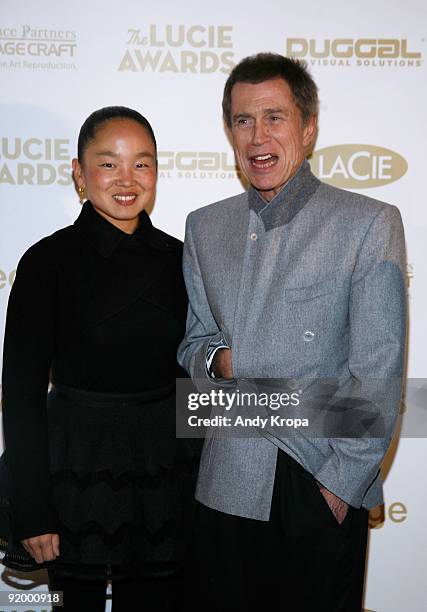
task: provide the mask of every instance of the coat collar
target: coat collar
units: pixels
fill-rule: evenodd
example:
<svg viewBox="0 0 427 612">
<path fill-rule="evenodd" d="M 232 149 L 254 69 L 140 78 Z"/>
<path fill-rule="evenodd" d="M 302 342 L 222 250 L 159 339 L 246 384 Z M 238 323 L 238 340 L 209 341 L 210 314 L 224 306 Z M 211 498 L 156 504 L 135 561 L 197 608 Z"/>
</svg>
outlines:
<svg viewBox="0 0 427 612">
<path fill-rule="evenodd" d="M 253 210 L 262 219 L 266 231 L 289 223 L 296 215 L 307 203 L 319 186 L 320 182 L 312 173 L 308 162 L 305 159 L 296 173 L 281 190 L 270 202 L 266 202 L 255 188 L 251 186 L 248 192 L 248 198 L 249 208 Z"/>
<path fill-rule="evenodd" d="M 163 236 L 162 233 L 153 226 L 149 217 L 144 209 L 139 215 L 139 225 L 133 234 L 127 234 L 112 224 L 97 212 L 90 201 L 86 201 L 83 205 L 81 212 L 74 224 L 78 230 L 103 257 L 107 258 L 116 250 L 120 243 L 127 240 L 136 240 L 161 251 L 168 251 L 171 247 Z"/>
</svg>

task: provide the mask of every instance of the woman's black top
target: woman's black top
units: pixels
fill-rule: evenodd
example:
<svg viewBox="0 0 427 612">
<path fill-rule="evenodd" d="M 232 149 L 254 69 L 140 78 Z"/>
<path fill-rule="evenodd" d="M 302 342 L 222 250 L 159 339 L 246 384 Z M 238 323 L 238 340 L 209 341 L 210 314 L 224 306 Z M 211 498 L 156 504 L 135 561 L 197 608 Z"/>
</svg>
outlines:
<svg viewBox="0 0 427 612">
<path fill-rule="evenodd" d="M 182 243 L 154 227 L 145 211 L 140 214 L 139 226 L 132 235 L 124 233 L 97 213 L 90 202 L 86 202 L 76 222 L 33 245 L 20 260 L 9 301 L 4 348 L 3 381 L 3 405 L 4 431 L 11 492 L 11 510 L 15 536 L 20 539 L 61 530 L 61 524 L 55 503 L 50 469 L 53 459 L 50 455 L 66 452 L 51 446 L 46 395 L 50 378 L 61 388 L 117 397 L 129 394 L 139 397 L 154 390 L 170 388 L 176 377 L 185 375 L 176 362 L 176 349 L 184 334 L 187 301 L 181 269 Z M 58 429 L 72 429 L 66 409 L 61 408 Z M 90 432 L 82 430 L 80 436 L 85 439 Z M 81 453 L 93 453 L 94 449 L 86 448 Z M 57 445 L 69 444 L 65 439 Z M 113 465 L 121 464 L 118 457 Z"/>
</svg>

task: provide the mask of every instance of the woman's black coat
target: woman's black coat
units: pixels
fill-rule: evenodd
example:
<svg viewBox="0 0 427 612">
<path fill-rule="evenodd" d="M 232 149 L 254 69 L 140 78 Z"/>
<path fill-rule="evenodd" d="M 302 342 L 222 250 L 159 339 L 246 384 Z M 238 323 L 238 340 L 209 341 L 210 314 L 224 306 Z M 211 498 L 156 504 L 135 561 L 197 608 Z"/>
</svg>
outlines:
<svg viewBox="0 0 427 612">
<path fill-rule="evenodd" d="M 175 351 L 184 333 L 187 301 L 181 269 L 182 243 L 153 227 L 147 213 L 141 212 L 139 227 L 133 235 L 125 234 L 103 218 L 86 202 L 76 222 L 33 245 L 21 259 L 9 300 L 4 347 L 3 394 L 4 431 L 10 482 L 14 535 L 19 539 L 58 531 L 49 475 L 49 452 L 46 401 L 50 372 L 54 381 L 68 386 L 106 392 L 137 392 L 162 385 L 183 374 L 176 364 Z"/>
</svg>

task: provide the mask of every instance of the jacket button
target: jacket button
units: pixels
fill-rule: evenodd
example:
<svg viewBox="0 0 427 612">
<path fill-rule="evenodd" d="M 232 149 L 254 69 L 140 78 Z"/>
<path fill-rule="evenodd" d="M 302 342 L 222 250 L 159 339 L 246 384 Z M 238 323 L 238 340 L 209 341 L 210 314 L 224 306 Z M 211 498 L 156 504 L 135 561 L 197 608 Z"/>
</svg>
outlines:
<svg viewBox="0 0 427 612">
<path fill-rule="evenodd" d="M 308 342 L 312 341 L 315 335 L 314 332 L 310 331 L 311 330 L 306 330 L 303 335 L 303 337 L 304 341 Z"/>
<path fill-rule="evenodd" d="M 258 237 L 256 233 L 251 233 L 250 237 L 252 239 L 250 240 L 256 241 Z"/>
</svg>

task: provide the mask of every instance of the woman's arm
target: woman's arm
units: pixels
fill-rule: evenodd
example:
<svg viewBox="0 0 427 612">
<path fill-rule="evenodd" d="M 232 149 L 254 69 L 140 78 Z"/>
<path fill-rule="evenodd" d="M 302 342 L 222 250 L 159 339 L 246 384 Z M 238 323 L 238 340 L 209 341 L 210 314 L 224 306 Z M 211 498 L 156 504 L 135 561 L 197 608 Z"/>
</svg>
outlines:
<svg viewBox="0 0 427 612">
<path fill-rule="evenodd" d="M 9 475 L 12 527 L 15 539 L 23 540 L 44 534 L 56 534 L 58 528 L 50 480 L 49 451 L 46 400 L 54 343 L 54 309 L 55 283 L 53 271 L 54 258 L 50 254 L 48 238 L 29 248 L 19 263 L 15 280 L 9 299 L 4 346 L 3 379 L 3 421 L 6 450 L 6 457 Z"/>
</svg>

